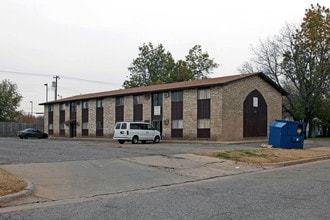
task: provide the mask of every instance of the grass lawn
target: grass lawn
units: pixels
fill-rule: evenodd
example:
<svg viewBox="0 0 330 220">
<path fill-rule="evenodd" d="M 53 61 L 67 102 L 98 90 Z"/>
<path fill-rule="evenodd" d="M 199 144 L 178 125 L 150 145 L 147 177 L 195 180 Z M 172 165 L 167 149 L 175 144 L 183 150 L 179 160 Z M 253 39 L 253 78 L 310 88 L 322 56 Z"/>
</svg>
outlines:
<svg viewBox="0 0 330 220">
<path fill-rule="evenodd" d="M 296 160 L 318 158 L 320 157 L 325 158 L 330 158 L 330 151 L 324 150 L 300 149 L 290 149 L 268 148 L 263 149 L 237 150 L 214 151 L 210 152 L 195 152 L 195 154 L 206 156 L 216 157 L 226 159 L 233 160 L 239 162 L 253 163 L 257 164 L 268 163 L 276 163 L 292 161 Z"/>
<path fill-rule="evenodd" d="M 15 176 L 4 170 L 0 168 L 0 196 L 2 196 L 18 192 L 24 189 L 27 185 L 26 181 L 25 181 L 21 178 Z"/>
<path fill-rule="evenodd" d="M 330 141 L 330 137 L 317 137 L 313 138 L 308 138 L 307 140 L 322 141 Z"/>
</svg>

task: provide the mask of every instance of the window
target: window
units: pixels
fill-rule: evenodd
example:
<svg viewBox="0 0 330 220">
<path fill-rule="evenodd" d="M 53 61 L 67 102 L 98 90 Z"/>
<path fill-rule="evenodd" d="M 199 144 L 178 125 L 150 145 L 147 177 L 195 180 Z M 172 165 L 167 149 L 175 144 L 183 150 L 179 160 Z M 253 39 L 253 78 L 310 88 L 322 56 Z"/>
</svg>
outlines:
<svg viewBox="0 0 330 220">
<path fill-rule="evenodd" d="M 141 130 L 148 130 L 148 128 L 147 124 L 140 124 L 139 126 Z"/>
<path fill-rule="evenodd" d="M 210 119 L 198 119 L 198 125 L 197 125 L 199 129 L 208 128 L 210 128 Z"/>
<path fill-rule="evenodd" d="M 59 125 L 59 129 L 62 130 L 64 130 L 65 129 L 64 124 L 64 122 L 61 122 Z"/>
<path fill-rule="evenodd" d="M 198 92 L 198 98 L 199 100 L 204 99 L 210 99 L 210 89 L 199 89 Z"/>
<path fill-rule="evenodd" d="M 70 105 L 70 109 L 71 113 L 77 112 L 76 111 L 76 102 L 71 102 Z"/>
<path fill-rule="evenodd" d="M 127 127 L 127 123 L 122 123 L 121 128 L 122 129 L 126 129 Z"/>
<path fill-rule="evenodd" d="M 96 102 L 96 107 L 98 108 L 102 108 L 103 106 L 103 99 L 97 99 Z"/>
<path fill-rule="evenodd" d="M 82 104 L 82 108 L 84 109 L 88 109 L 88 101 L 83 101 Z"/>
<path fill-rule="evenodd" d="M 48 105 L 48 110 L 49 112 L 53 112 L 54 110 L 54 105 Z"/>
<path fill-rule="evenodd" d="M 183 129 L 183 120 L 172 120 L 172 129 Z"/>
<path fill-rule="evenodd" d="M 116 106 L 124 106 L 124 97 L 118 97 L 116 100 Z"/>
<path fill-rule="evenodd" d="M 131 122 L 130 127 L 130 129 L 135 130 L 139 130 L 140 129 L 139 124 L 132 124 Z"/>
<path fill-rule="evenodd" d="M 133 110 L 133 121 L 143 121 L 143 96 L 141 95 L 136 95 L 138 96 L 134 96 L 134 98 L 133 103 L 134 101 Z"/>
<path fill-rule="evenodd" d="M 49 125 L 49 130 L 53 130 L 53 124 L 51 122 Z"/>
<path fill-rule="evenodd" d="M 138 96 L 134 96 L 134 105 L 143 104 L 142 102 L 143 100 L 142 95 L 136 95 Z"/>
<path fill-rule="evenodd" d="M 83 122 L 82 125 L 82 129 L 88 129 L 88 122 Z"/>
<path fill-rule="evenodd" d="M 115 117 L 115 121 L 117 122 L 124 121 L 124 97 L 117 97 L 116 100 Z"/>
<path fill-rule="evenodd" d="M 63 111 L 65 110 L 65 103 L 61 103 L 60 106 L 60 110 Z"/>
<path fill-rule="evenodd" d="M 153 101 L 153 106 L 160 106 L 162 105 L 162 101 L 163 93 L 154 93 L 153 95 L 153 99 L 152 103 Z"/>
<path fill-rule="evenodd" d="M 99 129 L 103 129 L 103 122 L 101 121 L 97 121 L 96 124 L 96 128 Z"/>
<path fill-rule="evenodd" d="M 182 91 L 178 91 L 176 92 L 172 92 L 172 102 L 179 102 L 183 101 L 183 92 Z"/>
<path fill-rule="evenodd" d="M 253 107 L 258 107 L 258 97 L 253 97 Z"/>
</svg>

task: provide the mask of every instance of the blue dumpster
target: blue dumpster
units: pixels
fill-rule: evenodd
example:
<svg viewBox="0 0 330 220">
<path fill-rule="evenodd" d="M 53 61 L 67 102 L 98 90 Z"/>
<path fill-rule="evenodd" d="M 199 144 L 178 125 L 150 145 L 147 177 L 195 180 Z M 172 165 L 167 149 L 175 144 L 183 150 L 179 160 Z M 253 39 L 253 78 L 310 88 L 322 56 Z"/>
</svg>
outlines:
<svg viewBox="0 0 330 220">
<path fill-rule="evenodd" d="M 269 140 L 269 145 L 271 145 L 276 148 L 297 149 L 303 149 L 304 141 L 304 123 L 300 122 L 292 121 L 280 120 L 276 120 L 276 121 L 272 123 L 270 127 Z"/>
</svg>

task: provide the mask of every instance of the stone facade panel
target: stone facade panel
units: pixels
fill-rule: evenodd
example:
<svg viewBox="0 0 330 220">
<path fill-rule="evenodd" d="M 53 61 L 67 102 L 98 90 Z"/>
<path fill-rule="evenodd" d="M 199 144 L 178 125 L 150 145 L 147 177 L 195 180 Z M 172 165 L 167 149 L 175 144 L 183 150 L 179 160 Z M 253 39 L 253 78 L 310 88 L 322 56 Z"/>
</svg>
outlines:
<svg viewBox="0 0 330 220">
<path fill-rule="evenodd" d="M 188 90 L 184 90 L 183 93 L 183 138 L 185 139 L 192 140 L 197 138 L 197 89 L 192 89 Z"/>
<path fill-rule="evenodd" d="M 92 99 L 88 101 L 88 133 L 89 136 L 94 137 L 96 136 L 96 99 Z"/>
</svg>

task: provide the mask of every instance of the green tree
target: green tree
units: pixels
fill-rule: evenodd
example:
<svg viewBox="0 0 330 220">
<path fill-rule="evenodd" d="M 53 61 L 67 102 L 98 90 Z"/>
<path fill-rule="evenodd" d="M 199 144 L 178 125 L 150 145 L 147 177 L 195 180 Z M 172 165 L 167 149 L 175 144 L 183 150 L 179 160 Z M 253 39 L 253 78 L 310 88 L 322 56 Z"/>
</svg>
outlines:
<svg viewBox="0 0 330 220">
<path fill-rule="evenodd" d="M 3 80 L 0 84 L 0 121 L 4 122 L 17 121 L 21 113 L 20 111 L 16 111 L 22 98 L 22 96 L 18 93 L 17 89 L 17 85 L 13 83 L 9 80 Z"/>
<path fill-rule="evenodd" d="M 262 42 L 259 48 L 253 50 L 254 57 L 248 62 L 242 65 L 239 71 L 244 72 L 250 70 L 255 70 L 264 72 L 278 84 L 284 87 L 290 94 L 284 98 L 283 105 L 284 111 L 290 115 L 296 120 L 301 120 L 313 128 L 314 119 L 320 117 L 319 106 L 321 105 L 324 98 L 329 97 L 330 63 L 330 18 L 329 9 L 318 5 L 314 8 L 313 4 L 310 9 L 307 9 L 302 23 L 299 28 L 293 25 L 288 25 L 282 30 L 280 34 L 271 39 Z M 311 128 L 308 135 L 311 136 Z"/>
<path fill-rule="evenodd" d="M 145 86 L 157 84 L 176 82 L 207 78 L 214 68 L 218 67 L 218 64 L 213 61 L 213 59 L 210 59 L 208 53 L 202 51 L 201 46 L 197 45 L 192 48 L 186 58 L 186 60 L 181 60 L 175 61 L 169 51 L 166 51 L 162 44 L 159 44 L 156 48 L 150 43 L 138 48 L 140 52 L 137 58 L 133 60 L 133 61 L 128 69 L 130 73 L 129 79 L 123 83 L 123 87 L 127 88 Z"/>
<path fill-rule="evenodd" d="M 326 98 L 328 99 L 323 99 L 320 106 L 319 106 L 317 115 L 318 115 L 319 122 L 319 126 L 323 127 L 322 128 L 322 135 L 326 136 L 330 136 L 330 110 L 329 112 L 330 106 L 330 98 Z"/>
<path fill-rule="evenodd" d="M 139 48 L 140 53 L 136 59 L 134 59 L 132 63 L 128 69 L 131 73 L 129 79 L 124 82 L 123 87 L 125 88 L 146 86 L 155 84 L 164 83 L 166 77 L 170 75 L 172 70 L 174 67 L 175 63 L 172 56 L 170 52 L 166 52 L 162 44 L 159 44 L 156 48 L 151 43 L 145 44 Z"/>
<path fill-rule="evenodd" d="M 191 49 L 190 48 L 189 53 L 186 57 L 186 60 L 188 67 L 192 73 L 194 77 L 194 79 L 200 79 L 207 78 L 209 74 L 211 74 L 213 69 L 218 67 L 219 65 L 213 60 L 215 59 L 210 59 L 209 55 L 207 52 L 203 52 L 200 45 L 196 45 Z"/>
<path fill-rule="evenodd" d="M 322 98 L 329 93 L 330 48 L 330 15 L 329 10 L 317 4 L 315 8 L 312 4 L 311 9 L 306 10 L 305 17 L 300 29 L 296 31 L 292 38 L 290 49 L 285 51 L 282 64 L 284 76 L 294 86 L 293 89 L 298 92 L 301 106 L 303 109 L 303 121 L 313 128 L 314 118 L 318 117 L 317 110 L 320 105 Z M 309 136 L 311 136 L 312 129 L 309 130 Z"/>
</svg>

